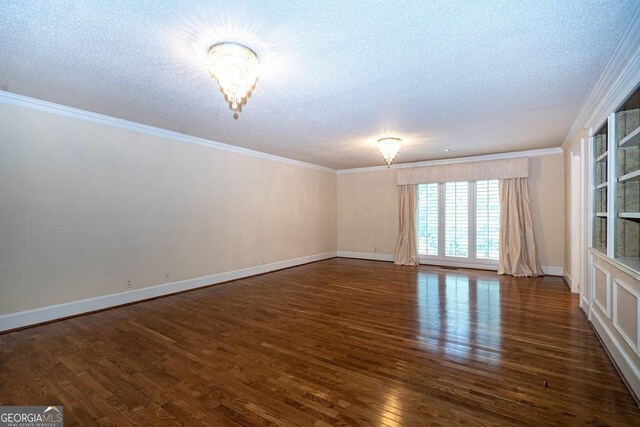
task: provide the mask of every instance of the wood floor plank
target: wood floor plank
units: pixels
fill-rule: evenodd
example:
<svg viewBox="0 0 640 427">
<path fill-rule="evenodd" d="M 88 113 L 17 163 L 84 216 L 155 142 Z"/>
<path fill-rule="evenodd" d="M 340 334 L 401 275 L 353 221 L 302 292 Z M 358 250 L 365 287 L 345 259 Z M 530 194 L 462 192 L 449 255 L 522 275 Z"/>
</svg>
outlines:
<svg viewBox="0 0 640 427">
<path fill-rule="evenodd" d="M 0 404 L 64 404 L 66 425 L 262 425 L 266 426 L 431 425 L 548 425 L 567 424 L 640 425 L 640 412 L 578 307 L 578 301 L 559 278 L 518 279 L 481 271 L 442 269 L 428 266 L 398 267 L 388 263 L 337 258 L 0 335 Z"/>
</svg>

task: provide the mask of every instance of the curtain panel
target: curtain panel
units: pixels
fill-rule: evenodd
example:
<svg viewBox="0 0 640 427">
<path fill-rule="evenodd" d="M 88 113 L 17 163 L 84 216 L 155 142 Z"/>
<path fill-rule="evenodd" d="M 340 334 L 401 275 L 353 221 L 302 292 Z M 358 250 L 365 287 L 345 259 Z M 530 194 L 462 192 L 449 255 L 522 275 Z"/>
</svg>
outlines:
<svg viewBox="0 0 640 427">
<path fill-rule="evenodd" d="M 395 265 L 418 265 L 416 227 L 417 185 L 403 185 L 399 187 L 400 206 L 399 213 L 399 232 L 395 256 Z"/>
<path fill-rule="evenodd" d="M 500 241 L 498 274 L 502 275 L 507 274 L 519 277 L 535 277 L 543 274 L 537 258 L 530 205 L 530 201 L 528 185 L 528 178 L 516 178 L 500 180 Z"/>
</svg>

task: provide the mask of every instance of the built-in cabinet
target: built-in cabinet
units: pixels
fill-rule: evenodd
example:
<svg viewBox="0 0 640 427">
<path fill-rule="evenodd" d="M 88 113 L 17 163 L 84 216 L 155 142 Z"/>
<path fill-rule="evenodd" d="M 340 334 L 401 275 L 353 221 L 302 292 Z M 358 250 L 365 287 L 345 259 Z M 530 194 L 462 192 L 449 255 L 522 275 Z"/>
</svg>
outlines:
<svg viewBox="0 0 640 427">
<path fill-rule="evenodd" d="M 581 305 L 625 379 L 636 395 L 640 395 L 640 89 L 639 87 L 591 133 L 589 161 L 591 173 L 589 182 L 590 214 L 591 221 L 587 270 L 588 285 L 581 292 Z"/>
<path fill-rule="evenodd" d="M 614 257 L 624 264 L 640 272 L 640 88 L 618 109 L 615 115 L 616 167 L 615 175 L 616 181 L 615 192 L 616 196 L 615 213 L 615 250 Z"/>
</svg>

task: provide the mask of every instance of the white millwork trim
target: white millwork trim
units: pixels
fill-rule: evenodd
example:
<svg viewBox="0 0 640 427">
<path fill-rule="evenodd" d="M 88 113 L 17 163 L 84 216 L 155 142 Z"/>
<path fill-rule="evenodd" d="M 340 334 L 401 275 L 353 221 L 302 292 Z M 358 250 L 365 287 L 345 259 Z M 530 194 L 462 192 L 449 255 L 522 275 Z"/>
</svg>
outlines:
<svg viewBox="0 0 640 427">
<path fill-rule="evenodd" d="M 587 146 L 585 139 L 581 137 L 580 142 L 580 156 L 582 163 L 581 167 L 580 188 L 581 193 L 580 202 L 580 209 L 582 213 L 581 224 L 581 239 L 580 258 L 581 266 L 579 278 L 580 294 L 582 295 L 583 307 L 586 307 L 587 311 L 589 306 L 588 301 L 588 269 L 587 258 L 588 260 L 587 245 L 589 238 L 587 228 L 587 222 L 584 217 L 585 213 L 590 219 L 591 215 L 588 212 L 586 205 L 588 197 L 585 197 L 585 192 L 588 181 L 587 174 L 589 163 L 586 152 Z M 584 299 L 588 303 L 584 306 Z M 591 193 L 591 191 L 586 191 L 587 193 Z"/>
<path fill-rule="evenodd" d="M 608 121 L 608 143 L 607 178 L 608 186 L 606 192 L 606 196 L 607 212 L 610 216 L 607 222 L 607 255 L 612 258 L 615 257 L 616 238 L 615 221 L 613 217 L 616 211 L 617 195 L 617 185 L 614 185 L 617 179 L 616 175 L 617 161 L 617 150 L 613 147 L 617 147 L 616 126 L 616 114 L 612 112 L 609 116 Z"/>
<path fill-rule="evenodd" d="M 146 134 L 211 148 L 289 164 L 335 174 L 353 173 L 386 170 L 388 166 L 379 166 L 337 170 L 311 163 L 296 160 L 249 149 L 189 135 L 127 120 L 54 103 L 4 91 L 0 91 L 0 103 L 17 106 L 34 110 L 82 120 L 112 127 Z M 480 161 L 542 156 L 562 153 L 561 148 L 551 148 L 458 158 L 435 160 L 391 165 L 391 169 L 398 169 L 423 166 L 453 164 Z"/>
<path fill-rule="evenodd" d="M 570 289 L 572 285 L 572 281 L 571 276 L 563 267 L 563 273 L 562 275 L 566 283 L 567 283 L 569 287 Z"/>
<path fill-rule="evenodd" d="M 342 251 L 338 251 L 337 254 L 338 257 L 370 260 L 381 261 L 390 261 L 390 262 L 394 261 L 394 255 L 390 254 L 371 253 L 357 252 Z"/>
<path fill-rule="evenodd" d="M 581 303 L 580 307 L 586 316 L 589 317 L 590 307 L 588 298 L 584 297 L 586 296 L 581 296 Z"/>
<path fill-rule="evenodd" d="M 636 397 L 640 397 L 640 372 L 634 363 L 632 358 L 618 340 L 614 333 L 609 328 L 606 321 L 602 319 L 600 313 L 596 310 L 592 310 L 591 322 L 599 338 L 600 338 L 612 359 Z"/>
<path fill-rule="evenodd" d="M 226 151 L 303 167 L 335 174 L 335 170 L 327 167 L 274 155 L 207 139 L 193 136 L 152 126 L 79 109 L 33 98 L 4 91 L 0 91 L 0 103 L 28 108 L 34 110 L 82 120 L 108 126 L 174 140 L 220 150 Z"/>
<path fill-rule="evenodd" d="M 593 272 L 592 271 L 593 283 L 593 287 L 592 292 L 593 298 L 592 300 L 599 309 L 606 315 L 607 319 L 611 319 L 611 303 L 610 299 L 611 285 L 611 276 L 610 272 L 599 266 L 592 264 Z M 606 301 L 599 301 L 597 297 L 596 290 L 596 286 L 595 279 L 596 275 L 595 270 L 599 271 L 605 275 L 605 283 Z"/>
<path fill-rule="evenodd" d="M 564 268 L 560 266 L 543 266 L 545 265 L 541 266 L 541 267 L 545 275 L 557 276 L 562 277 Z"/>
<path fill-rule="evenodd" d="M 640 281 L 640 272 L 637 271 L 630 268 L 616 259 L 614 258 L 610 258 L 606 255 L 602 253 L 591 247 L 590 246 L 589 251 L 593 256 L 601 259 L 606 262 L 611 264 L 615 267 L 620 270 L 637 280 Z"/>
<path fill-rule="evenodd" d="M 598 128 L 606 119 L 608 115 L 616 109 L 633 90 L 640 81 L 640 9 L 638 9 L 632 18 L 630 23 L 621 40 L 590 95 L 570 129 L 562 144 L 564 150 L 571 142 L 580 128 Z"/>
<path fill-rule="evenodd" d="M 265 273 L 322 260 L 336 257 L 336 251 L 318 254 L 251 267 L 238 270 L 194 278 L 107 295 L 19 312 L 0 316 L 0 331 L 5 331 L 76 315 L 175 293 Z"/>
<path fill-rule="evenodd" d="M 613 279 L 613 317 L 612 322 L 614 327 L 627 343 L 636 355 L 640 355 L 640 327 L 636 327 L 636 337 L 630 337 L 618 321 L 618 303 L 619 299 L 618 288 L 622 288 L 631 295 L 635 299 L 636 313 L 636 317 L 637 321 L 640 321 L 640 293 L 619 279 Z"/>
<path fill-rule="evenodd" d="M 381 171 L 392 169 L 403 169 L 408 168 L 430 166 L 454 164 L 475 162 L 482 161 L 499 160 L 520 158 L 529 157 L 535 157 L 560 154 L 564 153 L 560 147 L 549 148 L 494 154 L 455 158 L 424 161 L 418 162 L 393 164 L 389 167 L 385 166 L 377 166 L 338 170 L 336 174 L 348 174 Z"/>
<path fill-rule="evenodd" d="M 491 264 L 471 263 L 460 262 L 441 260 L 435 260 L 424 258 L 420 258 L 420 265 L 429 265 L 464 268 L 479 269 L 492 271 L 496 271 L 497 267 Z M 364 252 L 337 251 L 337 257 L 382 261 L 394 262 L 394 254 L 369 253 Z M 545 275 L 562 276 L 563 267 L 551 266 L 541 266 Z"/>
</svg>

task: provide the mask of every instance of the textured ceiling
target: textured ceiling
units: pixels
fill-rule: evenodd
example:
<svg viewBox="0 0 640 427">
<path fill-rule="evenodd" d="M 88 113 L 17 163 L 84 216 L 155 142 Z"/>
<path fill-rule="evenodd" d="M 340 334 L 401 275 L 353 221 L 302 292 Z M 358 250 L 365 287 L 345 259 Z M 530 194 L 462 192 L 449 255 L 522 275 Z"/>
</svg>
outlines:
<svg viewBox="0 0 640 427">
<path fill-rule="evenodd" d="M 371 138 L 390 129 L 407 140 L 395 162 L 407 162 L 559 146 L 606 65 L 640 3 L 636 0 L 435 1 L 424 2 L 284 1 L 79 1 L 0 2 L 0 89 L 95 112 L 338 169 L 384 164 Z M 226 39 L 247 44 L 258 52 L 263 67 L 255 92 L 236 121 L 213 80 L 208 76 L 205 63 L 208 46 Z"/>
</svg>

